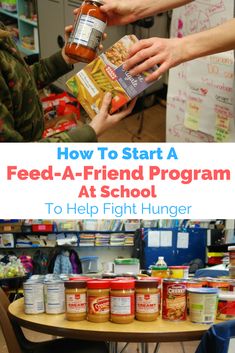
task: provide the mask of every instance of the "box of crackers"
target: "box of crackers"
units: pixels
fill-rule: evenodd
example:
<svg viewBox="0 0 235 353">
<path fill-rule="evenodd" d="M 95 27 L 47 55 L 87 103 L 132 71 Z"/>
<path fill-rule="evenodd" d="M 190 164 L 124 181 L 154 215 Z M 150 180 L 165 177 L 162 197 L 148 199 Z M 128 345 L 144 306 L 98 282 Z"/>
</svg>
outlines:
<svg viewBox="0 0 235 353">
<path fill-rule="evenodd" d="M 105 92 L 112 92 L 112 100 L 110 110 L 110 114 L 117 112 L 123 106 L 150 86 L 154 82 L 146 83 L 145 78 L 151 71 L 147 71 L 136 76 L 131 76 L 129 72 L 123 69 L 123 64 L 127 57 L 129 49 L 136 43 L 138 42 L 138 38 L 134 35 L 126 35 L 81 70 L 75 75 L 70 78 L 66 83 L 68 87 L 87 113 L 91 119 L 99 112 Z"/>
</svg>

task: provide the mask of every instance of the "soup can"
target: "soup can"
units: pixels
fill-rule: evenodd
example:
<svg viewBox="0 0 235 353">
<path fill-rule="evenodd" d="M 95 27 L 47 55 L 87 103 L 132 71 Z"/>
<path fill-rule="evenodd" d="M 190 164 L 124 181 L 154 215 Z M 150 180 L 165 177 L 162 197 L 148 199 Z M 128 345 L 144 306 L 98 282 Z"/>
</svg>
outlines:
<svg viewBox="0 0 235 353">
<path fill-rule="evenodd" d="M 220 292 L 219 295 L 218 300 L 217 319 L 222 320 L 234 320 L 235 318 L 235 292 L 227 291 L 229 292 Z"/>
<path fill-rule="evenodd" d="M 164 279 L 163 282 L 162 306 L 162 318 L 166 320 L 175 321 L 181 321 L 186 320 L 187 312 L 187 302 L 186 293 L 187 285 L 187 281 L 183 280 L 168 279 Z"/>
<path fill-rule="evenodd" d="M 23 283 L 24 303 L 24 310 L 26 314 L 39 314 L 44 312 L 45 311 L 44 302 L 44 293 L 43 291 L 44 287 L 43 283 L 39 282 L 27 281 Z"/>
<path fill-rule="evenodd" d="M 57 314 L 64 313 L 65 311 L 65 293 L 64 282 L 60 281 L 50 281 L 52 282 L 48 282 L 44 283 L 45 306 L 45 309 L 46 313 L 51 314 Z"/>
<path fill-rule="evenodd" d="M 190 288 L 187 290 L 189 297 L 189 307 L 190 321 L 197 323 L 205 324 L 209 324 L 213 323 L 216 317 L 217 308 L 218 294 L 218 288 Z"/>
</svg>

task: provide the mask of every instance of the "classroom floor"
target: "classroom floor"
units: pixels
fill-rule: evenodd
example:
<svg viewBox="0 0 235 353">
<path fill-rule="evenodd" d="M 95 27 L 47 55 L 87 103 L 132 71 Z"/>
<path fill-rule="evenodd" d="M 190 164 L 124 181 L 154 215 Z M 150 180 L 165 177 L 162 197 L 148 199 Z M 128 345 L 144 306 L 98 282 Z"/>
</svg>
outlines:
<svg viewBox="0 0 235 353">
<path fill-rule="evenodd" d="M 184 345 L 184 352 L 183 350 L 180 343 L 162 343 L 160 346 L 158 353 L 194 353 L 198 344 L 197 340 L 192 342 L 185 342 Z M 36 341 L 40 341 L 49 339 L 52 337 L 42 334 L 38 333 L 28 330 L 25 329 L 24 331 L 27 337 L 32 340 Z M 0 353 L 8 353 L 8 352 L 2 332 L 0 327 Z M 127 348 L 122 352 L 125 353 L 138 353 L 137 346 L 137 344 L 132 343 L 127 346 Z M 149 353 L 155 352 L 154 351 L 155 345 L 151 344 L 149 346 Z M 118 346 L 118 351 L 121 352 L 123 346 L 124 345 L 120 343 Z M 79 349 L 78 352 L 79 353 Z"/>
</svg>

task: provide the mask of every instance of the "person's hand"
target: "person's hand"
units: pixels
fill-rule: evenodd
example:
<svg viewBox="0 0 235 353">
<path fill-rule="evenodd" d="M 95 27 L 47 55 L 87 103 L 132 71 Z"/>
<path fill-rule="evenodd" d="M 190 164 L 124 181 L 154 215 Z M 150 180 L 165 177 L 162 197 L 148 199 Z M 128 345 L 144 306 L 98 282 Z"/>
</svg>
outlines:
<svg viewBox="0 0 235 353">
<path fill-rule="evenodd" d="M 132 0 L 104 0 L 104 4 L 100 7 L 102 11 L 106 13 L 108 17 L 108 25 L 122 25 L 130 23 L 136 21 L 136 17 L 135 12 L 137 5 L 136 1 Z"/>
<path fill-rule="evenodd" d="M 99 136 L 107 130 L 113 127 L 114 126 L 121 120 L 131 113 L 133 109 L 137 99 L 133 99 L 127 106 L 127 107 L 112 115 L 109 114 L 109 110 L 111 101 L 112 100 L 112 96 L 110 92 L 109 92 L 105 94 L 100 111 L 93 119 L 90 124 L 90 125 L 94 130 L 97 136 Z"/>
<path fill-rule="evenodd" d="M 124 69 L 130 72 L 131 76 L 135 76 L 148 70 L 154 68 L 155 65 L 158 65 L 156 69 L 150 74 L 146 75 L 146 82 L 150 82 L 157 79 L 164 73 L 169 69 L 183 62 L 183 52 L 184 54 L 182 43 L 183 43 L 181 38 L 175 38 L 167 39 L 155 37 L 153 38 L 145 39 L 140 41 L 133 45 L 129 51 L 129 55 L 127 59 L 124 64 Z"/>
</svg>

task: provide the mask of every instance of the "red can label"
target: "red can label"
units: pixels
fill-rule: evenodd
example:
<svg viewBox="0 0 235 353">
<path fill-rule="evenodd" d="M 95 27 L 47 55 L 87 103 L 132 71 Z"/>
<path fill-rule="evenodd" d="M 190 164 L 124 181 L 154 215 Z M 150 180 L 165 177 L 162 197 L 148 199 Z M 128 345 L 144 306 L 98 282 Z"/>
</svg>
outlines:
<svg viewBox="0 0 235 353">
<path fill-rule="evenodd" d="M 187 299 L 186 296 L 186 292 L 187 284 L 186 282 L 178 281 L 173 282 L 173 281 L 172 281 L 167 280 L 163 281 L 163 297 L 162 318 L 164 319 L 172 321 L 177 321 L 186 320 L 187 313 L 186 306 Z"/>
</svg>

